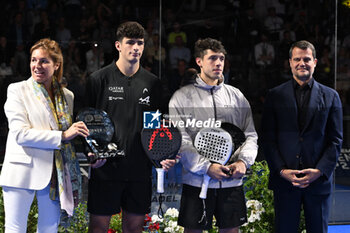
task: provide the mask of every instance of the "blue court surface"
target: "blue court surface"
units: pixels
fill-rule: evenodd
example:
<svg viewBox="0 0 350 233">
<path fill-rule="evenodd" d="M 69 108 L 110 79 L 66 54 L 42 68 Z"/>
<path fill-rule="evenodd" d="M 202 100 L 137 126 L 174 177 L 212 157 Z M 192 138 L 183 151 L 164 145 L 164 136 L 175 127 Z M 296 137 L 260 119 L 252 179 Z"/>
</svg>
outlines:
<svg viewBox="0 0 350 233">
<path fill-rule="evenodd" d="M 330 225 L 328 228 L 328 233 L 350 233 L 350 225 Z"/>
</svg>

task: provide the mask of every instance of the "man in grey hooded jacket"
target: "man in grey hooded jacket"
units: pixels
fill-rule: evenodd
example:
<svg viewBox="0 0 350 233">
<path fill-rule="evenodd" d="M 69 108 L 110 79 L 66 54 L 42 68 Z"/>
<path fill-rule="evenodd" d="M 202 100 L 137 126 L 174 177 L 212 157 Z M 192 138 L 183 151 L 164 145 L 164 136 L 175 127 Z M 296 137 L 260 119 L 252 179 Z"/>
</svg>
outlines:
<svg viewBox="0 0 350 233">
<path fill-rule="evenodd" d="M 223 82 L 223 70 L 226 51 L 220 41 L 209 38 L 198 40 L 195 45 L 195 55 L 196 63 L 200 68 L 200 72 L 197 76 L 194 84 L 190 84 L 175 92 L 169 103 L 169 116 L 173 122 L 184 122 L 183 127 L 178 127 L 182 134 L 182 144 L 180 149 L 181 161 L 183 168 L 182 176 L 183 188 L 179 218 L 179 225 L 185 227 L 185 232 L 200 232 L 206 229 L 211 229 L 213 214 L 217 219 L 216 225 L 224 232 L 238 232 L 239 226 L 247 222 L 244 194 L 242 186 L 242 178 L 248 168 L 253 164 L 257 154 L 257 135 L 255 130 L 249 103 L 244 96 L 238 89 Z M 230 160 L 234 163 L 226 166 L 210 162 L 199 154 L 195 148 L 193 142 L 196 135 L 202 126 L 217 126 L 221 122 L 226 122 L 236 125 L 245 133 L 246 141 L 234 152 Z M 211 176 L 207 197 L 205 203 L 208 221 L 201 221 L 203 212 L 203 203 L 199 196 L 204 174 Z M 228 173 L 231 169 L 233 173 Z"/>
</svg>

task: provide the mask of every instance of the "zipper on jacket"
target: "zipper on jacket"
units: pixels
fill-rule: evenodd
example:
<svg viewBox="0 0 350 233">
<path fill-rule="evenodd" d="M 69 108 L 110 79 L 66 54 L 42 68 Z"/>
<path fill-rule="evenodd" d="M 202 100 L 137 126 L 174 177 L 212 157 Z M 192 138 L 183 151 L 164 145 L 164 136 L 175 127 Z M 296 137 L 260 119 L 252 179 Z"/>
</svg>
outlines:
<svg viewBox="0 0 350 233">
<path fill-rule="evenodd" d="M 214 97 L 214 92 L 213 92 L 215 87 L 212 87 L 210 90 L 213 102 L 214 110 L 214 120 L 216 121 L 217 120 L 217 116 L 216 105 Z"/>
</svg>

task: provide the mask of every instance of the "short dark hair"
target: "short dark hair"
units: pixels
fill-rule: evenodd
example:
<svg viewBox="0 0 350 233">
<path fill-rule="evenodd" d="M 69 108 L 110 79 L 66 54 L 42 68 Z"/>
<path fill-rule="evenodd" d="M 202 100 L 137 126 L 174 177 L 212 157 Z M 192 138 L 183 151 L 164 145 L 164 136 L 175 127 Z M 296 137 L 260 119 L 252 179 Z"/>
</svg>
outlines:
<svg viewBox="0 0 350 233">
<path fill-rule="evenodd" d="M 207 39 L 200 39 L 196 41 L 194 51 L 194 55 L 196 59 L 198 57 L 202 59 L 207 52 L 205 51 L 209 49 L 215 52 L 221 52 L 225 55 L 226 55 L 226 51 L 224 47 L 221 42 L 215 39 L 209 38 L 205 38 Z"/>
<path fill-rule="evenodd" d="M 123 23 L 118 27 L 116 34 L 116 39 L 117 41 L 121 41 L 124 37 L 132 38 L 143 39 L 145 36 L 145 30 L 143 27 L 143 26 L 136 22 L 132 21 L 128 21 Z"/>
<path fill-rule="evenodd" d="M 296 47 L 303 50 L 307 50 L 308 48 L 311 49 L 314 60 L 316 57 L 316 51 L 314 45 L 308 41 L 304 40 L 300 40 L 302 41 L 298 41 L 292 44 L 289 51 L 289 58 L 292 58 L 292 52 L 295 47 Z"/>
</svg>

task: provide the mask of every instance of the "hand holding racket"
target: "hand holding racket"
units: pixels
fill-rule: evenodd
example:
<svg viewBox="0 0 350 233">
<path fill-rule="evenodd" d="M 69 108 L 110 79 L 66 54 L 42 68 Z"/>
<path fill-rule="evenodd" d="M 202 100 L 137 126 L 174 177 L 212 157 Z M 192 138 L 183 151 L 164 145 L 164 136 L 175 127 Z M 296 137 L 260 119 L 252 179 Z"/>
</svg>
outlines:
<svg viewBox="0 0 350 233">
<path fill-rule="evenodd" d="M 245 137 L 243 132 L 237 127 L 229 123 L 222 123 L 222 128 L 204 128 L 200 130 L 197 134 L 195 138 L 194 144 L 199 154 L 209 160 L 210 162 L 220 164 L 225 166 L 230 159 L 233 152 L 245 141 Z M 209 186 L 210 177 L 206 173 L 203 178 L 203 181 L 200 195 L 198 196 L 202 199 L 206 199 L 208 186 Z"/>
<path fill-rule="evenodd" d="M 141 133 L 141 141 L 145 152 L 148 157 L 156 169 L 157 173 L 157 193 L 164 193 L 164 170 L 162 167 L 161 161 L 169 159 L 175 159 L 179 149 L 181 145 L 181 134 L 176 127 L 164 127 L 162 124 L 161 127 L 156 129 L 148 129 L 144 128 Z"/>
<path fill-rule="evenodd" d="M 241 129 L 234 125 L 226 122 L 221 124 L 221 128 L 228 132 L 231 136 L 234 146 L 233 152 L 231 153 L 235 153 L 240 146 L 245 142 L 246 138 L 244 133 Z M 246 169 L 246 165 L 241 161 L 237 161 L 237 156 L 231 156 L 230 160 L 228 161 L 226 165 L 230 163 L 230 170 L 229 174 L 234 178 L 238 178 L 239 180 L 245 173 Z"/>
<path fill-rule="evenodd" d="M 229 160 L 231 155 L 233 144 L 232 139 L 229 133 L 220 128 L 203 128 L 196 135 L 194 144 L 199 154 L 209 160 L 213 163 L 217 163 L 223 165 Z M 202 186 L 201 191 L 199 197 L 202 199 L 206 199 L 208 186 L 209 186 L 210 176 L 205 174 L 203 178 Z"/>
</svg>

